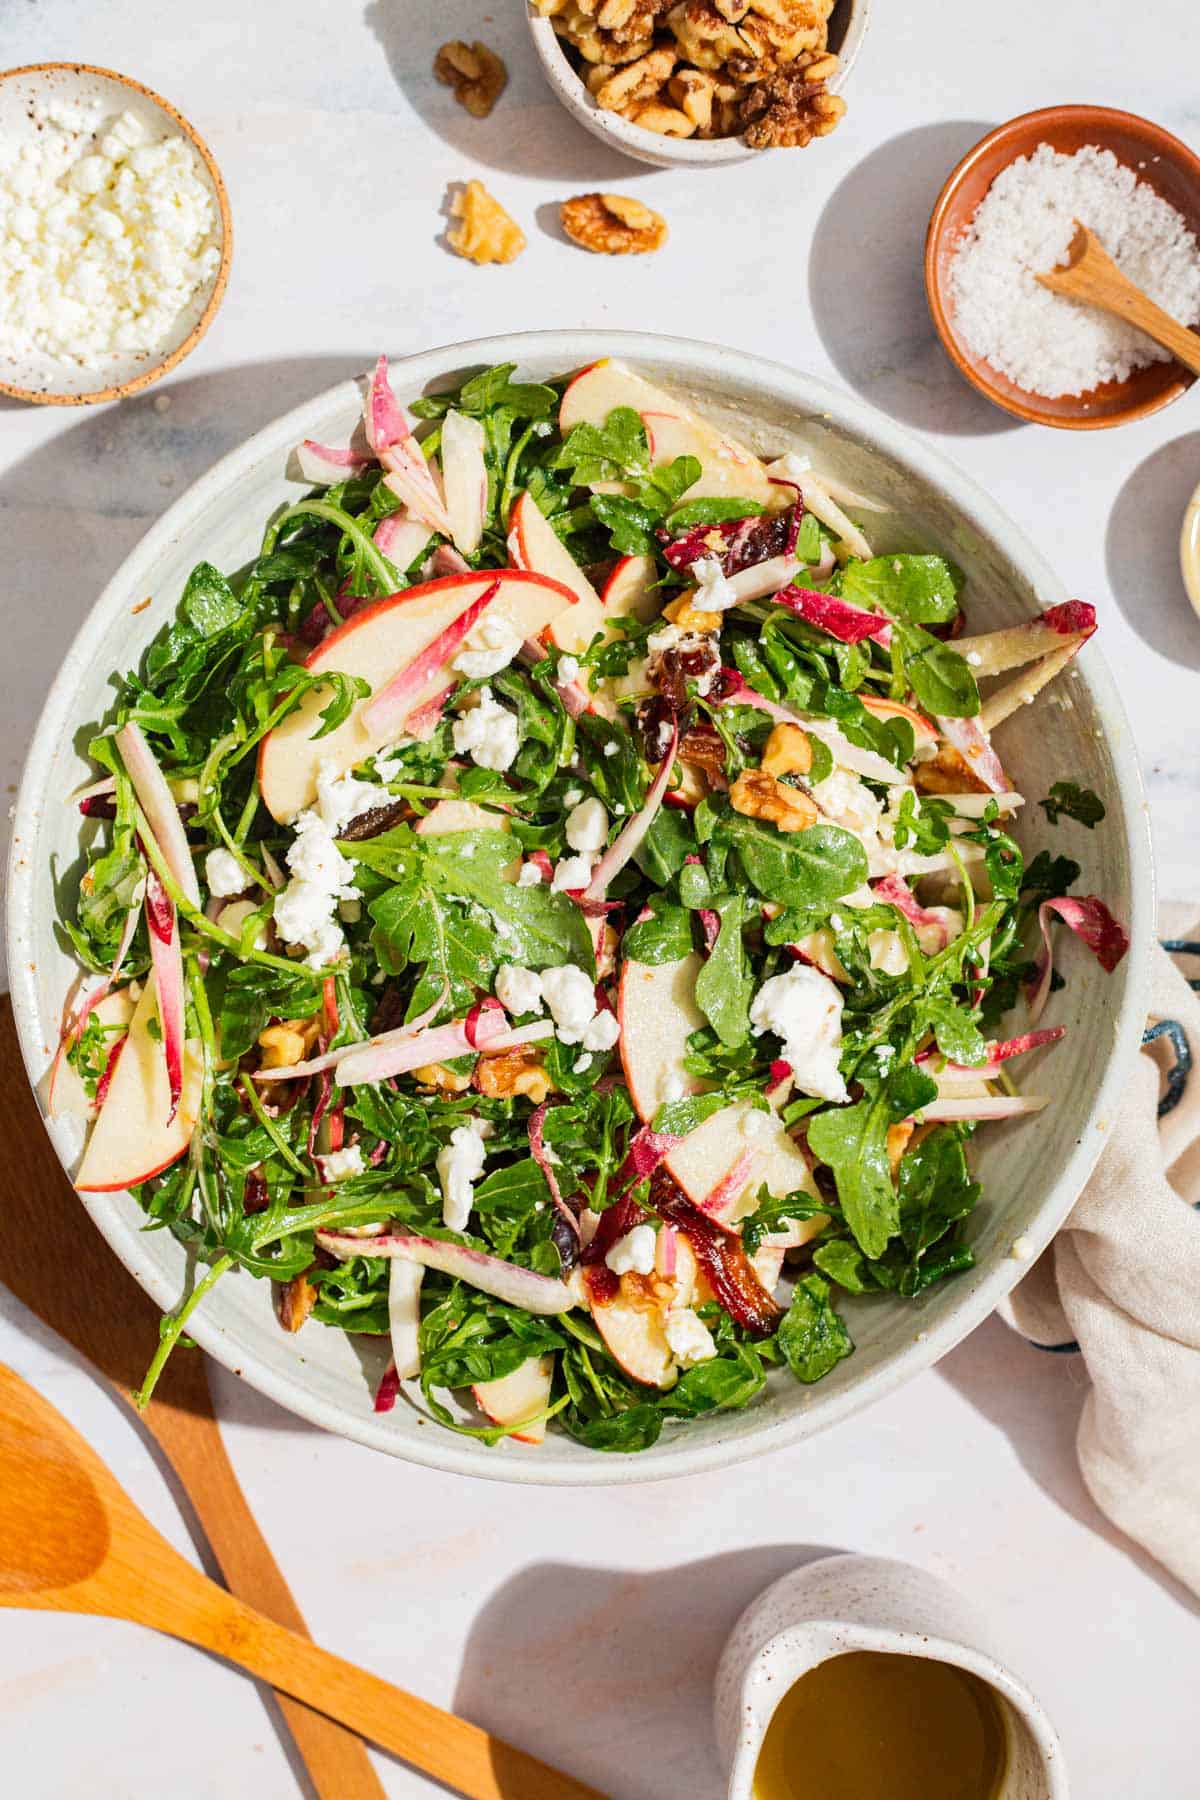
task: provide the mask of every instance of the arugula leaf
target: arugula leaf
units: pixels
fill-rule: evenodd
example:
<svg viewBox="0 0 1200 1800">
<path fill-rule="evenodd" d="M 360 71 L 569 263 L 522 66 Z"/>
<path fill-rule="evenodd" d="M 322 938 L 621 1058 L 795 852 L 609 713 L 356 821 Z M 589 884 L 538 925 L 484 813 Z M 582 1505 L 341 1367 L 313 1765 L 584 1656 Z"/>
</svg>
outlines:
<svg viewBox="0 0 1200 1800">
<path fill-rule="evenodd" d="M 849 1292 L 859 1294 L 870 1292 L 877 1285 L 872 1278 L 872 1267 L 857 1244 L 846 1238 L 836 1238 L 820 1245 L 813 1255 L 814 1265 L 827 1277 Z"/>
<path fill-rule="evenodd" d="M 409 409 L 416 418 L 439 419 L 451 408 L 477 418 L 502 409 L 513 416 L 531 420 L 548 419 L 559 403 L 555 389 L 542 384 L 512 383 L 511 377 L 516 367 L 516 363 L 505 363 L 482 371 L 469 379 L 456 391 L 422 397 L 413 402 Z"/>
<path fill-rule="evenodd" d="M 211 638 L 235 623 L 240 617 L 243 609 L 226 577 L 210 563 L 202 562 L 193 569 L 185 586 L 179 608 L 204 639 Z"/>
<path fill-rule="evenodd" d="M 1023 897 L 1027 895 L 1030 906 L 1038 904 L 1042 899 L 1060 897 L 1068 892 L 1081 873 L 1080 865 L 1072 859 L 1064 856 L 1051 856 L 1047 850 L 1041 850 L 1025 871 L 1020 890 Z"/>
<path fill-rule="evenodd" d="M 854 1345 L 845 1323 L 829 1301 L 829 1284 L 815 1273 L 797 1280 L 790 1308 L 779 1327 L 778 1341 L 795 1378 L 806 1385 L 820 1380 L 853 1351 Z"/>
<path fill-rule="evenodd" d="M 677 505 L 670 513 L 667 523 L 672 533 L 679 534 L 699 526 L 710 526 L 761 514 L 764 509 L 760 502 L 734 497 L 707 496 Z"/>
<path fill-rule="evenodd" d="M 593 493 L 590 502 L 592 514 L 609 529 L 612 547 L 623 554 L 653 554 L 657 546 L 656 532 L 662 525 L 670 508 L 700 478 L 701 466 L 695 457 L 682 456 L 656 468 L 644 479 L 636 482 L 633 496 Z"/>
<path fill-rule="evenodd" d="M 654 1132 L 682 1136 L 686 1136 L 709 1118 L 733 1103 L 734 1095 L 723 1087 L 717 1092 L 685 1096 L 677 1100 L 665 1101 L 658 1108 L 651 1123 Z"/>
<path fill-rule="evenodd" d="M 974 1067 L 986 1063 L 988 1055 L 987 1046 L 970 1010 L 947 997 L 932 1000 L 925 1008 L 925 1015 L 929 1029 L 933 1029 L 939 1050 L 951 1061 Z"/>
<path fill-rule="evenodd" d="M 630 475 L 641 477 L 650 473 L 650 455 L 647 435 L 639 414 L 632 407 L 619 407 L 610 412 L 602 426 L 584 422 L 575 427 L 549 461 L 552 468 L 569 471 L 576 486 L 589 487 L 600 481 L 619 480 Z"/>
<path fill-rule="evenodd" d="M 745 897 L 739 893 L 725 895 L 713 901 L 712 908 L 718 913 L 721 923 L 717 940 L 699 972 L 695 984 L 695 999 L 724 1045 L 735 1048 L 744 1043 L 749 1035 L 749 1008 L 755 985 L 745 952 L 742 935 L 745 918 Z"/>
<path fill-rule="evenodd" d="M 1106 817 L 1106 808 L 1095 792 L 1070 781 L 1059 781 L 1052 784 L 1048 796 L 1038 802 L 1051 824 L 1056 824 L 1061 816 L 1069 818 L 1091 830 Z"/>
<path fill-rule="evenodd" d="M 980 1185 L 971 1179 L 961 1138 L 948 1126 L 935 1127 L 902 1160 L 899 1177 L 900 1211 L 900 1235 L 914 1265 L 920 1262 L 928 1249 L 943 1237 L 949 1228 L 972 1211 L 980 1195 Z"/>
<path fill-rule="evenodd" d="M 622 955 L 625 960 L 652 966 L 677 961 L 689 955 L 693 948 L 691 914 L 683 907 L 674 905 L 658 892 L 649 897 L 650 917 L 637 921 L 625 932 L 622 942 Z"/>
<path fill-rule="evenodd" d="M 298 966 L 294 977 L 290 978 L 280 970 L 252 964 L 240 964 L 231 968 L 226 976 L 219 1012 L 221 1052 L 224 1058 L 235 1059 L 248 1052 L 272 1017 L 307 1018 L 321 1005 L 322 985 L 302 964 Z"/>
<path fill-rule="evenodd" d="M 937 1096 L 937 1084 L 908 1065 L 893 1072 L 876 1090 L 850 1106 L 834 1107 L 813 1117 L 808 1129 L 808 1144 L 814 1155 L 833 1170 L 839 1203 L 855 1239 L 869 1259 L 880 1256 L 900 1225 L 899 1199 L 891 1177 L 887 1148 L 888 1127 L 918 1110 Z"/>
<path fill-rule="evenodd" d="M 899 649 L 904 674 L 920 705 L 931 713 L 946 717 L 965 717 L 978 715 L 981 703 L 975 678 L 965 659 L 950 647 L 924 630 L 920 625 L 898 622 L 893 628 L 893 638 Z"/>
<path fill-rule="evenodd" d="M 866 854 L 858 838 L 837 826 L 818 824 L 803 832 L 782 834 L 773 825 L 761 824 L 729 809 L 720 815 L 716 830 L 722 840 L 736 850 L 749 881 L 763 897 L 798 910 L 826 906 L 866 883 L 868 871 Z"/>
<path fill-rule="evenodd" d="M 843 570 L 841 592 L 845 599 L 870 610 L 882 610 L 893 618 L 913 624 L 946 623 L 954 618 L 958 610 L 957 592 L 962 583 L 957 571 L 938 555 L 901 554 L 876 557 L 868 561 L 852 562 Z"/>
<path fill-rule="evenodd" d="M 746 1408 L 765 1385 L 766 1376 L 761 1357 L 751 1344 L 732 1341 L 724 1353 L 688 1369 L 661 1402 L 662 1411 L 677 1417 L 696 1417 L 712 1411 Z"/>
</svg>

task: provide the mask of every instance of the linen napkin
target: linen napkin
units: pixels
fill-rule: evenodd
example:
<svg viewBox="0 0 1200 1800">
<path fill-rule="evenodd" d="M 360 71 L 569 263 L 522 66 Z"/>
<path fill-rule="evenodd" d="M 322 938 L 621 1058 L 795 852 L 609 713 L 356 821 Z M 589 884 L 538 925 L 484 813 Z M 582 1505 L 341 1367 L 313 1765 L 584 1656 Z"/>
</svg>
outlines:
<svg viewBox="0 0 1200 1800">
<path fill-rule="evenodd" d="M 1200 920 L 1176 906 L 1164 910 L 1152 971 L 1150 1009 L 1142 1048 L 1107 1147 L 1061 1232 L 1001 1309 L 1010 1324 L 1043 1349 L 1082 1353 L 1091 1381 L 1076 1440 L 1084 1484 L 1109 1518 L 1195 1592 L 1200 1593 L 1200 1211 L 1200 951 Z"/>
</svg>

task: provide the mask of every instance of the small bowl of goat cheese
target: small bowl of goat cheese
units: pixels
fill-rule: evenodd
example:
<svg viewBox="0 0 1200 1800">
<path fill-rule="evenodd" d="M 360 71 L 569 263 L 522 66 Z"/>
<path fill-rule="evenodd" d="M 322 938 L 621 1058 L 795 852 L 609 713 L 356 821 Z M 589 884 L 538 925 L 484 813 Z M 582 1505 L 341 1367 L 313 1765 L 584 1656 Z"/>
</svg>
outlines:
<svg viewBox="0 0 1200 1800">
<path fill-rule="evenodd" d="M 145 388 L 177 365 L 204 335 L 223 298 L 232 254 L 232 228 L 224 183 L 208 147 L 171 104 L 131 78 L 89 65 L 50 63 L 0 72 L 0 392 L 34 404 L 77 405 L 117 399 Z"/>
</svg>

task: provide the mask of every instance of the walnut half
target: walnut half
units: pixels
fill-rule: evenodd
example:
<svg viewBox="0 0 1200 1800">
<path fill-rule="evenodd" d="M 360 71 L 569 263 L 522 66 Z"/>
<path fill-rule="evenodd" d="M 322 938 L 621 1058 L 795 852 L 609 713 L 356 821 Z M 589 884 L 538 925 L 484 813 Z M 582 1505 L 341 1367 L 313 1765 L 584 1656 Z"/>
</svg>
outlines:
<svg viewBox="0 0 1200 1800">
<path fill-rule="evenodd" d="M 636 201 L 619 195 L 591 193 L 573 197 L 560 204 L 560 221 L 565 232 L 575 243 L 592 252 L 606 254 L 641 254 L 655 251 L 665 243 L 669 232 L 666 222 L 660 215 Z"/>
<path fill-rule="evenodd" d="M 510 263 L 525 249 L 526 239 L 522 230 L 478 180 L 472 180 L 453 197 L 450 217 L 461 222 L 448 228 L 447 241 L 458 254 L 478 264 Z"/>
<path fill-rule="evenodd" d="M 760 769 L 743 771 L 734 783 L 729 796 L 733 808 L 744 815 L 774 824 L 782 832 L 796 832 L 807 830 L 817 822 L 819 814 L 816 804 L 806 793 L 783 782 Z"/>
<path fill-rule="evenodd" d="M 483 118 L 488 116 L 507 83 L 507 69 L 502 59 L 479 40 L 469 45 L 459 39 L 444 44 L 438 51 L 433 64 L 433 72 L 438 80 L 454 89 L 455 98 L 474 117 Z"/>
<path fill-rule="evenodd" d="M 823 79 L 813 80 L 811 67 L 790 66 L 750 87 L 741 106 L 741 118 L 746 142 L 751 148 L 786 147 L 806 147 L 814 138 L 828 135 L 836 126 L 846 111 L 845 102 L 838 96 L 827 92 Z M 836 58 L 826 57 L 814 67 L 836 66 Z"/>
</svg>

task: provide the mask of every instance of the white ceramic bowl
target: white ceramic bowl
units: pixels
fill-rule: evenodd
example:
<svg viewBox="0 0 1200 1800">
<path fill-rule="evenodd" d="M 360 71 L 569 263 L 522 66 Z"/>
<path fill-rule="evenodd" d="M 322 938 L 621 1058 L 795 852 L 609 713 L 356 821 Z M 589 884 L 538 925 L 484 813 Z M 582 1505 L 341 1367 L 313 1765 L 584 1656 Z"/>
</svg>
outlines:
<svg viewBox="0 0 1200 1800">
<path fill-rule="evenodd" d="M 663 168 L 710 168 L 737 163 L 763 154 L 749 147 L 740 136 L 707 140 L 668 138 L 599 108 L 564 49 L 550 19 L 527 6 L 527 17 L 535 50 L 552 91 L 568 111 L 592 135 L 635 160 Z M 834 93 L 843 91 L 863 40 L 869 19 L 870 0 L 838 0 L 830 22 L 829 47 L 840 56 L 839 68 L 827 86 Z"/>
<path fill-rule="evenodd" d="M 211 277 L 176 318 L 168 342 L 153 352 L 113 352 L 96 367 L 83 367 L 36 351 L 26 355 L 0 351 L 0 393 L 38 405 L 82 405 L 108 401 L 140 392 L 178 365 L 204 336 L 222 301 L 232 259 L 232 225 L 226 189 L 214 157 L 191 123 L 167 101 L 136 80 L 113 71 L 84 64 L 44 63 L 0 72 L 0 135 L 12 143 L 40 129 L 33 112 L 35 105 L 102 106 L 105 121 L 128 111 L 154 136 L 181 135 L 192 144 L 200 177 L 210 190 L 217 213 L 219 257 Z"/>
<path fill-rule="evenodd" d="M 1018 1236 L 1038 1253 L 1064 1219 L 1104 1142 L 1139 1041 L 1154 920 L 1147 813 L 1132 740 L 1114 682 L 1091 645 L 1063 693 L 1003 727 L 1004 758 L 1024 793 L 1037 797 L 1064 773 L 1102 793 L 1109 810 L 1103 829 L 1073 835 L 1069 849 L 1083 861 L 1081 890 L 1102 893 L 1131 927 L 1133 949 L 1111 978 L 1066 933 L 1059 953 L 1071 980 L 1049 1015 L 1072 1032 L 1044 1072 L 1055 1104 L 1034 1119 L 989 1127 L 980 1137 L 976 1162 L 986 1195 L 969 1227 L 979 1267 L 910 1303 L 883 1297 L 846 1305 L 858 1351 L 811 1389 L 777 1373 L 760 1405 L 665 1430 L 657 1447 L 625 1458 L 590 1451 L 553 1432 L 540 1450 L 506 1442 L 493 1450 L 449 1433 L 404 1404 L 376 1417 L 370 1398 L 385 1361 L 386 1346 L 311 1325 L 297 1338 L 279 1330 L 266 1282 L 226 1276 L 188 1327 L 211 1354 L 283 1405 L 321 1425 L 393 1454 L 442 1469 L 528 1483 L 593 1485 L 641 1481 L 713 1468 L 795 1442 L 852 1413 L 935 1361 L 988 1314 L 1026 1268 L 1009 1254 Z M 109 672 L 130 666 L 173 611 L 189 570 L 202 558 L 234 571 L 256 552 L 264 520 L 298 489 L 284 478 L 289 449 L 306 436 L 333 443 L 346 438 L 360 411 L 359 389 L 348 380 L 277 421 L 225 458 L 178 500 L 126 560 L 65 656 L 32 743 L 17 804 L 10 871 L 9 953 L 15 1015 L 30 1077 L 40 1088 L 56 1041 L 63 1000 L 77 969 L 56 940 L 54 882 L 77 863 L 79 816 L 63 799 L 87 778 L 79 727 L 104 716 L 110 704 Z M 881 548 L 939 547 L 964 568 L 972 629 L 998 628 L 1067 597 L 1062 584 L 1017 528 L 968 477 L 867 405 L 781 365 L 713 346 L 648 335 L 561 330 L 492 338 L 422 353 L 392 365 L 402 401 L 471 368 L 513 359 L 528 380 L 565 373 L 611 351 L 679 390 L 763 450 L 811 447 L 820 464 L 896 509 L 872 527 Z M 132 1273 L 164 1309 L 175 1305 L 185 1281 L 185 1252 L 165 1233 L 143 1233 L 143 1214 L 128 1196 L 88 1195 L 83 1204 Z M 83 1141 L 80 1123 L 64 1118 L 47 1125 L 65 1168 L 73 1169 Z"/>
</svg>

